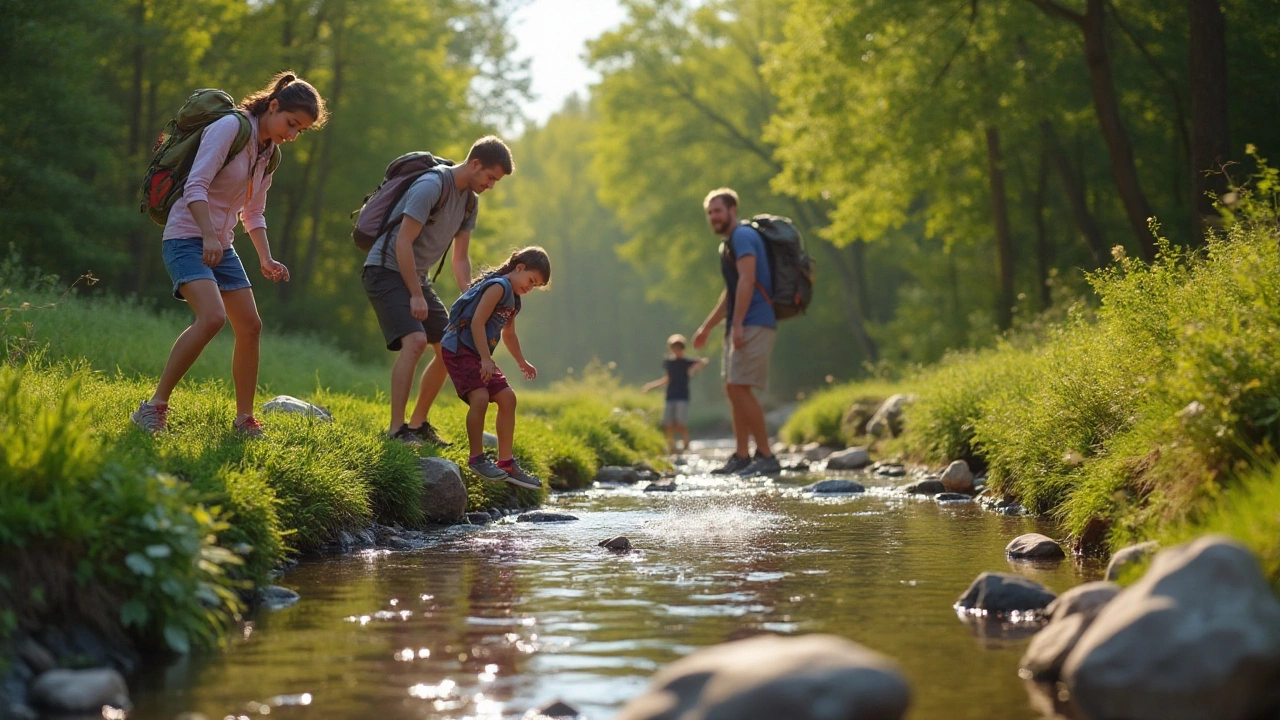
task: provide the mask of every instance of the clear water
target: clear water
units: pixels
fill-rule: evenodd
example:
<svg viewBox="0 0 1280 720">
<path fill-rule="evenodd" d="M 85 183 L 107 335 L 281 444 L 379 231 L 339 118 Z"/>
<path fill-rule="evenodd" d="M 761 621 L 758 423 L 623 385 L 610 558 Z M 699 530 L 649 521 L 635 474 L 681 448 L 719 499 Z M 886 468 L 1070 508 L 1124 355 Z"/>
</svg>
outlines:
<svg viewBox="0 0 1280 720">
<path fill-rule="evenodd" d="M 134 719 L 171 718 L 192 711 L 208 717 L 363 718 L 518 718 L 556 698 L 566 701 L 593 720 L 610 719 L 657 669 L 701 647 L 756 634 L 834 633 L 895 658 L 912 684 L 912 720 L 1036 719 L 1015 668 L 1026 643 L 1025 631 L 996 624 L 970 627 L 958 618 L 951 605 L 981 571 L 1021 572 L 1059 591 L 1096 576 L 1099 569 L 1071 562 L 1037 568 L 1004 559 L 1006 542 L 1025 532 L 1057 533 L 1041 520 L 997 516 L 970 503 L 944 504 L 887 492 L 904 479 L 861 478 L 871 490 L 861 495 L 814 497 L 798 490 L 818 477 L 786 474 L 779 480 L 725 480 L 703 475 L 683 476 L 675 493 L 644 493 L 638 488 L 598 489 L 553 497 L 547 509 L 576 515 L 577 522 L 542 524 L 504 522 L 442 530 L 429 548 L 411 552 L 378 551 L 306 563 L 279 581 L 303 595 L 295 607 L 255 614 L 228 650 L 146 670 L 134 689 Z M 629 536 L 636 550 L 618 555 L 597 547 L 597 541 L 619 534 Z"/>
</svg>

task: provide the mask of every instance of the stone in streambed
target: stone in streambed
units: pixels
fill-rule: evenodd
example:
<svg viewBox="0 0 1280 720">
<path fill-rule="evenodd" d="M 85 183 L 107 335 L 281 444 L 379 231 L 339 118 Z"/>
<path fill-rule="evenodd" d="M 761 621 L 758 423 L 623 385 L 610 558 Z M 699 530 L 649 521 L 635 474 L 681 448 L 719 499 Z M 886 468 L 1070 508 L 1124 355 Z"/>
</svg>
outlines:
<svg viewBox="0 0 1280 720">
<path fill-rule="evenodd" d="M 860 484 L 851 480 L 835 479 L 829 479 L 813 483 L 802 488 L 802 492 L 821 494 L 856 493 L 862 493 L 866 489 Z"/>
<path fill-rule="evenodd" d="M 300 594 L 290 589 L 274 585 L 270 585 L 257 588 L 258 601 L 269 610 L 277 610 L 285 608 L 297 603 L 300 599 Z"/>
<path fill-rule="evenodd" d="M 31 687 L 30 696 L 33 704 L 60 713 L 99 713 L 104 705 L 127 709 L 129 705 L 128 687 L 120 673 L 112 669 L 99 668 L 83 670 L 56 669 L 45 672 L 38 676 Z"/>
<path fill-rule="evenodd" d="M 475 525 L 483 525 L 492 522 L 492 518 L 487 512 L 479 511 L 467 512 L 465 518 L 468 524 Z"/>
<path fill-rule="evenodd" d="M 575 521 L 579 519 L 575 516 L 561 513 L 557 513 L 545 511 L 533 511 L 522 514 L 516 517 L 518 522 L 539 523 Z"/>
<path fill-rule="evenodd" d="M 988 613 L 1003 613 L 1042 610 L 1050 604 L 1056 597 L 1054 593 L 1039 583 L 1021 576 L 1004 573 L 984 572 L 979 575 L 954 604 L 958 609 L 984 611 Z"/>
<path fill-rule="evenodd" d="M 945 488 L 939 480 L 935 478 L 926 478 L 907 485 L 902 487 L 902 491 L 909 494 L 935 495 L 945 492 Z"/>
<path fill-rule="evenodd" d="M 677 485 L 675 481 L 670 481 L 666 483 L 656 483 L 652 482 L 643 489 L 644 492 L 672 492 L 677 489 Z"/>
<path fill-rule="evenodd" d="M 556 700 L 545 706 L 537 710 L 534 720 L 539 718 L 568 719 L 578 718 L 580 714 L 578 710 L 572 706 L 560 700 Z"/>
<path fill-rule="evenodd" d="M 1017 537 L 1007 545 L 1005 551 L 1007 556 L 1012 559 L 1039 560 L 1057 560 L 1065 557 L 1065 553 L 1057 542 L 1046 536 L 1038 533 L 1029 533 Z"/>
<path fill-rule="evenodd" d="M 967 495 L 953 492 L 943 492 L 933 496 L 934 500 L 938 502 L 968 502 L 973 501 L 971 497 Z"/>
<path fill-rule="evenodd" d="M 622 466 L 606 466 L 601 467 L 593 479 L 594 482 L 608 484 L 633 484 L 638 483 L 641 479 L 641 475 L 634 468 Z"/>
<path fill-rule="evenodd" d="M 891 660 L 846 639 L 815 634 L 796 637 L 761 636 L 706 648 L 677 661 L 657 672 L 646 691 L 628 703 L 614 720 L 732 719 L 737 720 L 900 720 L 907 710 L 911 693 L 904 677 Z"/>
<path fill-rule="evenodd" d="M 973 487 L 974 476 L 967 464 L 964 460 L 955 460 L 941 474 L 940 480 L 947 491 L 959 493 L 972 491 Z"/>
<path fill-rule="evenodd" d="M 854 470 L 863 468 L 871 463 L 867 449 L 862 447 L 852 447 L 829 455 L 826 466 L 827 470 Z"/>
<path fill-rule="evenodd" d="M 468 501 L 467 491 L 457 464 L 439 457 L 418 457 L 418 463 L 423 479 L 421 501 L 421 507 L 426 518 L 432 522 L 444 524 L 456 522 L 466 512 Z"/>
<path fill-rule="evenodd" d="M 599 542 L 597 546 L 613 551 L 627 551 L 632 549 L 632 544 L 628 538 L 620 535 Z"/>
<path fill-rule="evenodd" d="M 1160 544 L 1152 540 L 1123 548 L 1112 555 L 1105 572 L 1105 579 L 1113 581 L 1118 580 L 1123 572 L 1130 566 L 1143 561 L 1158 550 Z"/>
<path fill-rule="evenodd" d="M 1045 611 L 1051 622 L 1033 637 L 1019 663 L 1019 675 L 1025 680 L 1033 680 L 1039 682 L 1055 682 L 1059 679 L 1063 665 L 1080 638 L 1092 623 L 1101 609 L 1119 594 L 1121 588 L 1113 582 L 1091 582 L 1070 589 L 1054 600 Z"/>
</svg>

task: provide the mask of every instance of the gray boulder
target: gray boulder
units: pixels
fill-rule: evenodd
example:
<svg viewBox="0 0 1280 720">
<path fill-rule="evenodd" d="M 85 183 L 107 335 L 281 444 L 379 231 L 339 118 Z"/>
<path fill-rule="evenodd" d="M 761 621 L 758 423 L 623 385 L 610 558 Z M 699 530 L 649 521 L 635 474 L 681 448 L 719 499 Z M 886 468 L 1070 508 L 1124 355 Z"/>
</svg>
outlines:
<svg viewBox="0 0 1280 720">
<path fill-rule="evenodd" d="M 290 589 L 274 585 L 270 585 L 257 588 L 258 601 L 269 610 L 277 610 L 285 608 L 297 603 L 300 599 L 300 594 Z"/>
<path fill-rule="evenodd" d="M 1046 613 L 1052 621 L 1033 637 L 1019 664 L 1019 675 L 1025 679 L 1041 682 L 1057 682 L 1066 659 L 1084 632 L 1092 623 L 1099 611 L 1120 592 L 1119 586 L 1109 582 L 1091 582 L 1073 588 L 1063 593 L 1046 608 Z"/>
<path fill-rule="evenodd" d="M 575 521 L 579 519 L 575 516 L 561 513 L 557 513 L 545 511 L 532 511 L 521 514 L 517 517 L 517 522 L 539 523 L 560 522 Z"/>
<path fill-rule="evenodd" d="M 908 494 L 915 494 L 934 495 L 945 492 L 945 488 L 939 480 L 935 478 L 926 478 L 907 485 L 902 488 L 902 491 Z"/>
<path fill-rule="evenodd" d="M 1089 717 L 1134 720 L 1248 720 L 1274 714 L 1280 705 L 1280 606 L 1256 560 L 1246 548 L 1225 536 L 1208 536 L 1158 553 L 1144 576 L 1103 607 L 1090 627 L 1084 632 L 1064 663 L 1062 676 L 1076 705 Z"/>
<path fill-rule="evenodd" d="M 816 482 L 802 488 L 803 492 L 822 494 L 845 493 L 862 493 L 866 489 L 860 484 L 851 480 L 837 479 L 829 479 Z"/>
<path fill-rule="evenodd" d="M 911 694 L 905 678 L 890 660 L 846 639 L 817 634 L 797 637 L 760 636 L 703 649 L 673 663 L 655 674 L 648 689 L 625 706 L 615 720 L 681 720 L 694 718 L 748 720 L 899 720 L 907 711 Z"/>
<path fill-rule="evenodd" d="M 1117 581 L 1128 567 L 1143 561 L 1158 550 L 1160 544 L 1152 540 L 1123 548 L 1112 555 L 1105 572 L 1105 580 Z"/>
<path fill-rule="evenodd" d="M 604 466 L 599 469 L 593 480 L 595 482 L 609 484 L 633 484 L 638 483 L 641 479 L 641 474 L 635 469 L 631 467 L 621 466 Z"/>
<path fill-rule="evenodd" d="M 306 415 L 324 421 L 333 421 L 333 416 L 327 409 L 287 395 L 279 395 L 266 402 L 262 406 L 263 413 L 285 413 Z"/>
<path fill-rule="evenodd" d="M 498 444 L 498 440 L 497 436 L 486 431 L 482 433 L 482 443 L 484 447 L 492 448 L 496 448 Z"/>
<path fill-rule="evenodd" d="M 117 670 L 99 668 L 85 670 L 55 669 L 43 673 L 36 678 L 30 689 L 30 698 L 33 704 L 59 713 L 99 713 L 104 705 L 129 709 L 128 689 L 124 679 Z"/>
<path fill-rule="evenodd" d="M 845 450 L 833 453 L 827 457 L 827 470 L 857 470 L 865 467 L 871 463 L 869 454 L 866 448 L 858 447 L 853 447 Z"/>
<path fill-rule="evenodd" d="M 941 503 L 944 502 L 971 502 L 972 498 L 968 495 L 954 492 L 943 492 L 933 496 L 934 500 Z"/>
<path fill-rule="evenodd" d="M 815 441 L 802 446 L 800 450 L 804 459 L 811 462 L 815 462 L 825 459 L 832 454 L 835 450 L 829 447 L 821 445 Z"/>
<path fill-rule="evenodd" d="M 643 488 L 643 492 L 674 492 L 677 488 L 677 483 L 673 480 L 666 483 L 661 483 L 651 482 Z"/>
<path fill-rule="evenodd" d="M 955 606 L 966 611 L 984 611 L 988 613 L 1003 613 L 1042 610 L 1050 604 L 1056 597 L 1054 593 L 1041 584 L 1022 576 L 1004 573 L 984 572 L 978 576 L 958 599 Z"/>
<path fill-rule="evenodd" d="M 947 467 L 941 475 L 940 480 L 948 492 L 970 492 L 973 488 L 974 477 L 965 460 L 955 460 Z"/>
<path fill-rule="evenodd" d="M 1079 585 L 1068 590 L 1056 598 L 1045 610 L 1051 621 L 1056 621 L 1075 614 L 1094 615 L 1121 592 L 1120 586 L 1112 582 L 1096 581 Z"/>
<path fill-rule="evenodd" d="M 425 457 L 417 459 L 423 478 L 423 491 L 421 497 L 421 507 L 428 520 L 442 524 L 453 523 L 463 516 L 466 511 L 469 500 L 458 465 L 446 459 L 435 457 Z"/>
<path fill-rule="evenodd" d="M 905 394 L 896 394 L 891 396 L 882 403 L 865 425 L 866 434 L 873 436 L 885 436 L 894 437 L 902 432 L 902 410 L 913 400 L 913 396 Z"/>
<path fill-rule="evenodd" d="M 628 538 L 622 535 L 599 541 L 598 546 L 614 551 L 627 551 L 632 549 L 632 544 Z"/>
<path fill-rule="evenodd" d="M 491 523 L 493 520 L 492 516 L 487 512 L 483 511 L 473 511 L 465 514 L 465 518 L 468 524 L 475 525 L 483 525 Z"/>
<path fill-rule="evenodd" d="M 1008 557 L 1014 559 L 1039 560 L 1057 560 L 1065 557 L 1065 553 L 1055 540 L 1038 533 L 1029 533 L 1017 537 L 1006 546 L 1005 551 Z"/>
<path fill-rule="evenodd" d="M 556 700 L 538 709 L 536 714 L 533 720 L 538 720 L 539 718 L 570 719 L 577 718 L 581 715 L 578 710 L 572 706 L 560 700 Z"/>
</svg>

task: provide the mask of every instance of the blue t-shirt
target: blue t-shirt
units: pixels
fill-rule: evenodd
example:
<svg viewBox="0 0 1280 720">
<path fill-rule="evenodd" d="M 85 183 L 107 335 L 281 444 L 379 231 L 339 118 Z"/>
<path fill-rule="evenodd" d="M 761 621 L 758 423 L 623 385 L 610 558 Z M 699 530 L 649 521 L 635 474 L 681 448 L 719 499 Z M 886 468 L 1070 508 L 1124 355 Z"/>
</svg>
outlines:
<svg viewBox="0 0 1280 720">
<path fill-rule="evenodd" d="M 501 331 L 520 310 L 520 298 L 514 292 L 509 280 L 502 275 L 492 275 L 475 284 L 456 300 L 450 309 L 450 321 L 441 342 L 443 347 L 456 354 L 462 346 L 478 354 L 471 329 L 471 322 L 483 294 L 488 288 L 497 285 L 503 289 L 503 295 L 485 323 L 485 333 L 490 355 L 494 351 L 501 336 Z"/>
<path fill-rule="evenodd" d="M 750 255 L 757 257 L 755 269 L 756 281 L 771 297 L 773 290 L 772 278 L 764 241 L 759 232 L 746 223 L 734 229 L 721 251 L 721 266 L 727 289 L 726 335 L 731 332 L 739 275 L 735 259 Z M 763 295 L 758 287 L 753 290 L 750 303 L 744 318 L 744 326 L 776 327 L 776 317 L 770 300 Z"/>
</svg>

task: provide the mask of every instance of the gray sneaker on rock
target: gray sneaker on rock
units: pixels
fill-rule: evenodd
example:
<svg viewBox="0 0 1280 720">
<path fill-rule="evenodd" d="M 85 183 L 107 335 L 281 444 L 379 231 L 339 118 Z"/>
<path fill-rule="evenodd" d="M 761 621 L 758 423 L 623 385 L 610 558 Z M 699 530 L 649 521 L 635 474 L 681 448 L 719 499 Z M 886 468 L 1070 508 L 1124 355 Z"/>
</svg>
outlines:
<svg viewBox="0 0 1280 720">
<path fill-rule="evenodd" d="M 768 457 L 763 457 L 758 455 L 745 467 L 737 472 L 737 475 L 741 477 L 748 477 L 779 474 L 782 469 L 780 463 L 775 454 Z"/>
<path fill-rule="evenodd" d="M 453 444 L 445 440 L 440 436 L 436 428 L 428 422 L 424 421 L 420 426 L 407 428 L 412 433 L 425 442 L 444 448 L 450 447 Z"/>
<path fill-rule="evenodd" d="M 388 434 L 389 439 L 397 440 L 406 445 L 417 447 L 423 444 L 422 439 L 406 425 L 402 425 L 393 433 Z"/>
<path fill-rule="evenodd" d="M 734 474 L 738 472 L 749 465 L 752 461 L 750 457 L 740 456 L 735 453 L 728 458 L 724 464 L 720 467 L 711 471 L 710 474 L 715 475 L 725 475 Z"/>
<path fill-rule="evenodd" d="M 481 478 L 486 480 L 499 481 L 508 480 L 509 474 L 501 468 L 487 455 L 482 455 L 468 461 L 469 468 Z"/>
<path fill-rule="evenodd" d="M 507 473 L 506 482 L 519 487 L 530 489 L 540 489 L 542 484 L 540 479 L 524 471 L 514 459 L 512 464 L 503 470 Z"/>
</svg>

